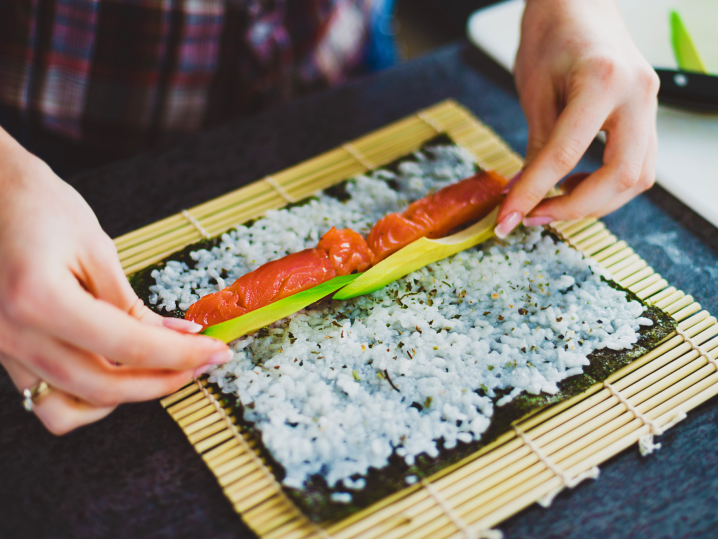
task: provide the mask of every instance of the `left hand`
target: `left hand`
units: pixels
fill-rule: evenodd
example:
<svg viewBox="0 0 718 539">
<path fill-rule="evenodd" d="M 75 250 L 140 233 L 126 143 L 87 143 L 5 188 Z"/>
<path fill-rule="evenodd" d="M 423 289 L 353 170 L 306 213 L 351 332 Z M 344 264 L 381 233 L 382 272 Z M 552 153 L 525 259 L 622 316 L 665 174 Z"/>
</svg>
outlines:
<svg viewBox="0 0 718 539">
<path fill-rule="evenodd" d="M 623 23 L 615 0 L 527 0 L 522 26 L 522 37 L 516 60 L 515 81 L 528 125 L 528 144 L 524 172 L 509 192 L 498 214 L 497 236 L 504 237 L 521 221 L 528 226 L 546 224 L 555 221 L 601 216 L 613 211 L 653 185 L 657 148 L 656 121 L 658 77 L 636 47 Z M 578 174 L 568 178 L 562 186 L 565 194 L 543 200 L 547 193 L 574 168 L 600 130 L 606 131 L 607 138 L 602 167 L 590 174 Z"/>
</svg>

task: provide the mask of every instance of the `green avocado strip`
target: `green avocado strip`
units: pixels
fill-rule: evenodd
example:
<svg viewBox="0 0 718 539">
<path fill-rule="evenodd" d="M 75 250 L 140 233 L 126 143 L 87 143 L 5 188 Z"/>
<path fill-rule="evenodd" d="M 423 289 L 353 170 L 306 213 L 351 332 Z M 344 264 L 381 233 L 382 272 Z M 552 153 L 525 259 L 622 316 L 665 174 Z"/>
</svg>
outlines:
<svg viewBox="0 0 718 539">
<path fill-rule="evenodd" d="M 420 268 L 453 255 L 485 241 L 494 236 L 498 207 L 480 221 L 462 231 L 450 236 L 435 240 L 421 238 L 402 248 L 362 274 L 357 280 L 338 291 L 332 299 L 344 300 L 374 292 Z"/>
<path fill-rule="evenodd" d="M 201 334 L 216 338 L 226 343 L 230 342 L 242 336 L 258 330 L 286 317 L 320 300 L 358 278 L 362 274 L 351 274 L 353 275 L 340 276 L 309 289 L 280 300 L 238 317 L 206 328 Z"/>
</svg>

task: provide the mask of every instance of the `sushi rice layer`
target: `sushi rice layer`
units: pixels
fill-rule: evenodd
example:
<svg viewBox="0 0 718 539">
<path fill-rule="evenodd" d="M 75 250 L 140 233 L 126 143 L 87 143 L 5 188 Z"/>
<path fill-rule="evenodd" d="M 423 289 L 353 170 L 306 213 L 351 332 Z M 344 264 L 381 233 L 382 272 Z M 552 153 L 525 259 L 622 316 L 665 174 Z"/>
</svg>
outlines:
<svg viewBox="0 0 718 539">
<path fill-rule="evenodd" d="M 375 293 L 343 302 L 327 300 L 234 343 L 235 359 L 211 371 L 210 381 L 242 401 L 245 420 L 253 423 L 267 449 L 286 472 L 283 484 L 300 490 L 311 476 L 321 475 L 334 490 L 332 501 L 351 503 L 351 490 L 364 488 L 368 468 L 384 468 L 394 452 L 411 467 L 419 454 L 438 456 L 440 439 L 446 449 L 479 440 L 490 424 L 495 406 L 502 406 L 523 392 L 556 394 L 559 381 L 582 373 L 591 352 L 601 349 L 628 350 L 637 342 L 639 326 L 653 323 L 642 315 L 644 307 L 602 281 L 602 270 L 582 254 L 536 229 L 519 229 L 501 244 L 493 241 L 421 269 Z M 285 254 L 313 246 L 331 226 L 348 227 L 366 233 L 373 223 L 388 212 L 401 211 L 410 201 L 473 173 L 472 160 L 455 146 L 441 146 L 419 153 L 417 162 L 401 164 L 398 172 L 379 171 L 357 178 L 346 187 L 352 198 L 344 203 L 324 195 L 306 205 L 270 212 L 252 225 L 225 234 L 219 247 L 194 253 L 195 268 L 174 262 L 152 274 L 156 281 L 151 300 L 168 310 L 185 309 L 197 298 L 225 286 L 244 273 Z M 386 179 L 397 181 L 398 191 L 388 187 Z"/>
</svg>

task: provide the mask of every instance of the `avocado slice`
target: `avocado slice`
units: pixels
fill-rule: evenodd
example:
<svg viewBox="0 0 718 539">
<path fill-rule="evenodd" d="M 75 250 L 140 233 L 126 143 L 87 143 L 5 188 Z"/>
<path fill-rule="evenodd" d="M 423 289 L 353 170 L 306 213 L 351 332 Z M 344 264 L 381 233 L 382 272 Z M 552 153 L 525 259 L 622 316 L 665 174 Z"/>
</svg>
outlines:
<svg viewBox="0 0 718 539">
<path fill-rule="evenodd" d="M 498 210 L 498 206 L 491 213 L 475 224 L 453 235 L 434 240 L 421 238 L 404 247 L 365 272 L 358 278 L 340 290 L 332 297 L 336 300 L 344 300 L 374 292 L 420 268 L 437 261 L 453 255 L 485 241 L 493 236 Z"/>
<path fill-rule="evenodd" d="M 336 277 L 328 281 L 245 314 L 230 320 L 209 327 L 200 333 L 228 343 L 242 336 L 258 330 L 286 317 L 310 305 L 350 283 L 362 275 L 362 273 Z"/>
</svg>

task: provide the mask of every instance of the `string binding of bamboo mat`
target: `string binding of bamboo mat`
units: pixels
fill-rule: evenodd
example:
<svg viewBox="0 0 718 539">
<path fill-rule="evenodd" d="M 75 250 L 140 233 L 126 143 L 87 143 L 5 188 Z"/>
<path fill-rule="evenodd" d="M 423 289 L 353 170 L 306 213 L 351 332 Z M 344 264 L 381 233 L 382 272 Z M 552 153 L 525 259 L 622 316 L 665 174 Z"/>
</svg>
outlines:
<svg viewBox="0 0 718 539">
<path fill-rule="evenodd" d="M 254 450 L 258 441 L 237 428 L 229 409 L 222 408 L 219 397 L 201 379 L 161 401 L 216 477 L 226 495 L 246 523 L 263 539 L 289 538 L 461 538 L 497 535 L 490 529 L 509 516 L 565 486 L 567 478 L 577 478 L 647 435 L 665 431 L 692 409 L 718 393 L 718 323 L 690 297 L 672 287 L 623 242 L 619 240 L 596 218 L 577 221 L 552 223 L 553 230 L 612 273 L 616 281 L 677 319 L 678 331 L 648 353 L 585 392 L 517 422 L 516 426 L 531 442 L 532 448 L 513 429 L 471 456 L 343 520 L 323 526 L 312 524 L 286 497 L 268 467 Z M 365 164 L 380 166 L 414 150 L 441 131 L 472 153 L 483 168 L 493 169 L 510 177 L 518 171 L 522 161 L 493 133 L 455 102 L 446 101 L 349 143 L 353 151 L 340 147 L 271 177 L 295 201 L 368 169 Z M 201 238 L 201 234 L 181 213 L 116 239 L 126 272 L 132 273 Z M 271 208 L 284 206 L 288 199 L 266 181 L 262 181 L 188 210 L 209 234 L 216 235 Z"/>
</svg>

